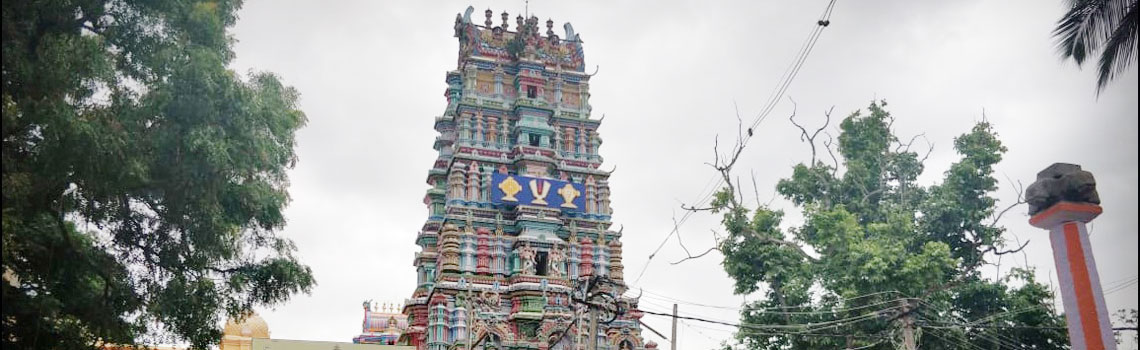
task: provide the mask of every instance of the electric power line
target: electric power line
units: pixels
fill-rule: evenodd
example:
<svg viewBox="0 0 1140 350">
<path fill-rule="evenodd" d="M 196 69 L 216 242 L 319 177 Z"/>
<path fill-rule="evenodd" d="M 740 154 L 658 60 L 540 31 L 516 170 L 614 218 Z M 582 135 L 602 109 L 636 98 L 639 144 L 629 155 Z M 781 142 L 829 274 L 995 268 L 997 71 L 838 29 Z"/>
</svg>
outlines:
<svg viewBox="0 0 1140 350">
<path fill-rule="evenodd" d="M 1121 291 L 1126 290 L 1133 286 L 1137 284 L 1138 278 L 1135 277 L 1130 280 L 1104 289 L 1103 294 L 1107 295 Z"/>
<path fill-rule="evenodd" d="M 695 317 L 676 315 L 639 309 L 639 311 L 645 314 L 660 316 L 674 317 L 685 320 L 690 320 L 739 328 L 744 329 L 774 332 L 785 335 L 835 335 L 833 334 L 821 334 L 812 332 L 820 330 L 834 328 L 843 325 L 867 320 L 877 318 L 885 312 L 898 307 L 890 307 L 857 316 L 835 320 L 813 323 L 788 325 L 784 324 L 767 325 L 744 323 L 734 323 L 723 321 Z"/>
<path fill-rule="evenodd" d="M 812 305 L 802 305 L 798 306 L 778 306 L 760 309 L 751 309 L 750 312 L 757 313 L 776 313 L 799 314 L 827 314 L 862 308 L 861 306 L 845 308 L 829 311 L 788 311 L 782 312 L 777 310 L 783 310 L 800 309 L 812 307 Z M 643 289 L 638 289 L 646 294 L 641 295 L 652 299 L 693 306 L 739 311 L 744 309 L 741 307 L 734 307 L 715 305 L 693 302 L 671 297 L 651 291 Z M 857 300 L 883 295 L 897 295 L 902 293 L 892 290 L 888 291 L 875 292 L 847 298 L 839 298 L 834 302 L 847 303 Z M 628 293 L 632 293 L 631 289 Z M 644 295 L 649 293 L 649 296 Z M 891 301 L 897 301 L 897 299 Z"/>
<path fill-rule="evenodd" d="M 687 211 L 682 216 L 681 220 L 674 222 L 674 227 L 670 232 L 654 251 L 654 252 L 649 255 L 645 264 L 636 278 L 635 277 L 634 284 L 638 283 L 648 269 L 652 260 L 658 254 L 668 241 L 671 238 L 678 233 L 681 225 L 683 225 L 694 212 L 692 211 Z M 715 194 L 716 190 L 720 185 L 722 181 L 717 181 L 717 183 L 711 187 L 707 186 L 715 181 L 715 174 L 714 178 L 710 178 L 704 189 L 700 193 L 696 206 L 702 206 Z"/>
<path fill-rule="evenodd" d="M 758 126 L 774 108 L 777 103 L 783 96 L 792 83 L 816 44 L 822 31 L 830 24 L 830 18 L 837 0 L 831 0 L 817 21 L 815 25 L 791 64 L 781 78 L 765 106 L 750 125 L 748 135 L 744 136 L 739 147 L 742 149 L 746 146 L 752 135 L 751 130 Z M 639 282 L 647 270 L 652 260 L 670 238 L 678 234 L 680 227 L 694 211 L 687 211 L 680 221 L 675 224 L 673 229 L 649 257 L 634 282 Z M 725 180 L 722 178 L 717 180 L 717 184 L 713 186 L 713 190 L 701 200 L 698 201 L 696 207 L 701 207 L 707 199 L 716 193 L 715 189 L 720 187 Z"/>
</svg>

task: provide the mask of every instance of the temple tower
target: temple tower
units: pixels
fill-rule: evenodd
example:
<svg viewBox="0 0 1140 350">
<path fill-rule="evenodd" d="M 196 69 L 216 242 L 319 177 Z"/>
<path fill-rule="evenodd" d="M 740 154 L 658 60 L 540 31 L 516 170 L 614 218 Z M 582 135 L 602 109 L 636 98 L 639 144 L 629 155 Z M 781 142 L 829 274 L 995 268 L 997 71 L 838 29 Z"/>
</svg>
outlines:
<svg viewBox="0 0 1140 350">
<path fill-rule="evenodd" d="M 415 240 L 421 248 L 412 262 L 418 272 L 416 288 L 402 310 L 409 324 L 400 341 L 421 349 L 585 349 L 584 306 L 573 301 L 572 290 L 586 276 L 607 276 L 616 286 L 611 294 L 631 307 L 637 302 L 620 296 L 625 291 L 621 260 L 621 232 L 611 231 L 609 173 L 601 169 L 599 120 L 591 118 L 589 83 L 591 75 L 586 73 L 581 40 L 568 22 L 563 26 L 565 38 L 555 34 L 552 20 L 547 20 L 543 29 L 538 18 L 517 16 L 512 25 L 509 13 L 500 13 L 501 24 L 495 24 L 493 11 L 487 10 L 480 25 L 473 17 L 475 10 L 470 8 L 456 17 L 454 29 L 459 42 L 457 68 L 446 73 L 446 109 L 435 120 L 437 157 L 427 176 L 427 219 Z M 642 315 L 633 309 L 602 325 L 592 339 L 601 339 L 598 349 L 644 349 L 638 319 Z"/>
</svg>

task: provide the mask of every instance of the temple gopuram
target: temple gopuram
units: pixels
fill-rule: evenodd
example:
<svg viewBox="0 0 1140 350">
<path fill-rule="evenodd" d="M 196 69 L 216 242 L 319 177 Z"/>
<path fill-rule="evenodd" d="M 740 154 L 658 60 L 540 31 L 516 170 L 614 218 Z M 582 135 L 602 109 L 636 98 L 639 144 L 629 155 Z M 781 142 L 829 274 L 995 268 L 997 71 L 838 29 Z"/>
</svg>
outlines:
<svg viewBox="0 0 1140 350">
<path fill-rule="evenodd" d="M 353 343 L 370 344 L 395 345 L 399 337 L 408 327 L 407 316 L 399 312 L 402 309 L 396 305 L 388 304 L 379 305 L 370 301 L 363 302 L 364 318 L 362 328 L 362 333 L 358 336 L 353 338 Z"/>
<path fill-rule="evenodd" d="M 586 73 L 581 39 L 568 22 L 563 27 L 565 37 L 556 36 L 552 20 L 546 20 L 544 31 L 537 17 L 516 16 L 513 25 L 507 12 L 501 14 L 501 24 L 495 25 L 492 10 L 487 10 L 482 25 L 472 21 L 473 7 L 456 17 L 454 29 L 460 44 L 457 69 L 446 73 L 446 108 L 433 125 L 439 133 L 432 146 L 439 154 L 427 176 L 427 219 L 415 241 L 421 248 L 412 261 L 418 273 L 416 288 L 402 309 L 408 325 L 397 342 L 420 350 L 471 349 L 585 349 L 592 338 L 601 350 L 644 349 L 636 300 L 622 296 L 626 289 L 623 277 L 621 232 L 611 230 L 610 173 L 601 169 L 599 119 L 591 119 L 589 84 L 590 74 Z M 599 332 L 589 334 L 595 323 Z"/>
</svg>

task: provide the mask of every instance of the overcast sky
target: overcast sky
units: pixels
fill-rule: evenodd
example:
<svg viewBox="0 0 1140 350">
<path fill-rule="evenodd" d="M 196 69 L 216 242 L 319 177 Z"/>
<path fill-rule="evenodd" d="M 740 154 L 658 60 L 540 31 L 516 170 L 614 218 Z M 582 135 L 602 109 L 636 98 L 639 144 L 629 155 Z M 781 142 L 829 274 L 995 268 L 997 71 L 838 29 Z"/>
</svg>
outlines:
<svg viewBox="0 0 1140 350">
<path fill-rule="evenodd" d="M 297 89 L 310 123 L 298 133 L 299 162 L 291 174 L 291 201 L 283 234 L 295 240 L 303 261 L 311 266 L 319 284 L 312 292 L 262 312 L 274 338 L 347 341 L 361 332 L 361 301 L 400 302 L 414 291 L 414 238 L 427 216 L 423 201 L 427 171 L 435 159 L 433 119 L 444 111 L 445 72 L 456 68 L 458 44 L 452 30 L 455 14 L 474 4 L 479 24 L 484 8 L 516 15 L 524 10 L 524 1 L 411 1 L 247 1 L 236 27 L 236 71 L 269 70 Z M 984 117 L 992 122 L 1009 151 L 997 169 L 1002 186 L 997 195 L 1006 203 L 1016 198 L 1006 177 L 1029 185 L 1038 171 L 1054 162 L 1075 162 L 1096 175 L 1105 212 L 1089 229 L 1103 285 L 1119 284 L 1137 276 L 1137 70 L 1135 66 L 1096 97 L 1094 67 L 1079 68 L 1058 58 L 1050 33 L 1063 9 L 1062 1 L 839 1 L 829 25 L 788 92 L 799 104 L 799 121 L 821 123 L 824 111 L 834 106 L 837 117 L 865 107 L 873 99 L 887 99 L 899 137 L 925 133 L 935 146 L 921 181 L 934 184 L 956 158 L 951 141 Z M 571 22 L 583 40 L 588 71 L 600 70 L 591 82 L 593 117 L 607 116 L 600 130 L 605 168 L 618 167 L 611 180 L 615 228 L 624 226 L 624 261 L 629 282 L 642 272 L 648 256 L 669 233 L 679 203 L 696 201 L 714 174 L 704 163 L 711 160 L 714 135 L 736 135 L 735 102 L 746 121 L 758 113 L 828 1 L 723 2 L 533 1 L 529 4 L 530 13 L 557 23 Z M 668 263 L 685 255 L 674 239 L 665 245 L 635 286 L 647 290 L 642 307 L 663 312 L 672 304 L 657 295 L 712 305 L 739 306 L 717 254 L 675 266 Z M 775 183 L 811 153 L 787 118 L 792 104 L 784 99 L 761 125 L 737 168 L 745 175 L 754 170 L 762 202 L 773 197 Z M 1028 225 L 1024 206 L 1002 220 L 1012 237 L 1030 241 L 1024 256 L 1006 256 L 1001 268 L 1031 264 L 1043 281 L 1056 281 L 1047 233 Z M 723 328 L 685 321 L 679 328 L 680 349 L 707 349 L 732 335 Z M 719 218 L 700 213 L 681 226 L 686 245 L 703 251 L 712 245 L 711 229 L 719 229 Z M 739 319 L 736 310 L 681 305 L 681 314 L 731 321 Z M 1106 296 L 1111 310 L 1137 307 L 1136 284 Z M 787 202 L 777 198 L 772 204 L 788 211 L 786 226 L 801 219 Z M 646 315 L 644 321 L 668 333 L 669 320 Z"/>
</svg>

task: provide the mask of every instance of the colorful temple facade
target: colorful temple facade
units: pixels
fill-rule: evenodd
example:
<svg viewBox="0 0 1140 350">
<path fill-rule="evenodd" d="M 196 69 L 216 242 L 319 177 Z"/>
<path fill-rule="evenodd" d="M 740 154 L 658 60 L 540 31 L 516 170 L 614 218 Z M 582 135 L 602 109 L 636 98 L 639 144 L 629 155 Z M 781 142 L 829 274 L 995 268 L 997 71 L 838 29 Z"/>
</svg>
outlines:
<svg viewBox="0 0 1140 350">
<path fill-rule="evenodd" d="M 481 25 L 472 21 L 473 7 L 455 21 L 455 34 L 460 43 L 457 69 L 446 74 L 446 110 L 435 121 L 437 158 L 426 179 L 430 187 L 424 200 L 430 214 L 415 240 L 421 248 L 412 262 L 418 273 L 416 288 L 402 309 L 407 325 L 398 342 L 424 350 L 467 349 L 585 349 L 592 336 L 601 349 L 644 349 L 635 300 L 624 297 L 621 232 L 611 230 L 609 172 L 601 170 L 599 120 L 590 118 L 589 75 L 585 71 L 582 41 L 567 22 L 563 38 L 555 34 L 552 20 L 546 21 L 544 33 L 537 17 L 516 17 L 512 28 L 507 12 L 501 14 L 502 23 L 495 26 L 490 9 Z M 608 293 L 625 307 L 607 322 L 600 323 L 598 333 L 590 335 L 587 307 L 571 297 L 582 281 L 601 276 L 614 283 Z"/>
<path fill-rule="evenodd" d="M 407 316 L 401 313 L 401 307 L 391 304 L 385 304 L 381 305 L 373 303 L 370 301 L 363 302 L 364 316 L 362 327 L 362 333 L 358 336 L 353 338 L 353 343 L 370 344 L 395 345 L 398 339 L 403 332 L 407 330 L 408 326 Z"/>
</svg>

